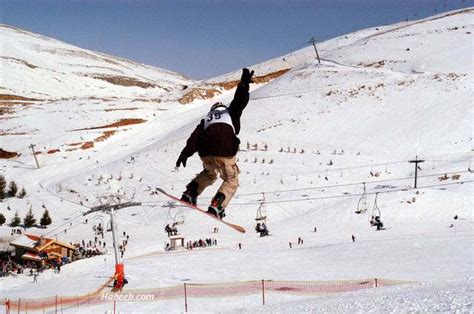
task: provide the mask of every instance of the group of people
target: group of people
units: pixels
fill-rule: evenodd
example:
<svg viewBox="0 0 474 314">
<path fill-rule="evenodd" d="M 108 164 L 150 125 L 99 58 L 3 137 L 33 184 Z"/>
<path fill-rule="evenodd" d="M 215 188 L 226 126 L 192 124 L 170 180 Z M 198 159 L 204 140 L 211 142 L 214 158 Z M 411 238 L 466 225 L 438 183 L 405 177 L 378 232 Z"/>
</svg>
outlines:
<svg viewBox="0 0 474 314">
<path fill-rule="evenodd" d="M 4 277 L 8 276 L 12 274 L 22 274 L 26 266 L 22 265 L 13 261 L 10 261 L 0 260 L 0 277 Z M 30 266 L 29 263 L 27 266 Z"/>
<path fill-rule="evenodd" d="M 103 248 L 99 246 L 85 247 L 79 246 L 79 248 L 78 246 L 73 254 L 73 260 L 78 260 L 92 257 L 105 254 L 107 251 L 105 247 Z"/>
<path fill-rule="evenodd" d="M 11 234 L 12 236 L 16 234 L 22 234 L 22 232 L 20 228 L 12 228 L 11 230 Z"/>
<path fill-rule="evenodd" d="M 186 249 L 190 249 L 189 250 L 196 248 L 203 247 L 209 247 L 217 245 L 217 240 L 215 239 L 209 238 L 204 240 L 200 239 L 196 241 L 188 241 L 186 244 Z"/>
<path fill-rule="evenodd" d="M 297 243 L 299 245 L 303 245 L 304 243 L 304 242 L 303 238 L 299 237 L 298 236 Z M 293 246 L 293 243 L 291 242 L 288 243 L 289 245 L 290 250 Z"/>
<path fill-rule="evenodd" d="M 23 274 L 25 270 L 29 269 L 29 275 L 34 277 L 34 282 L 36 282 L 38 274 L 48 269 L 54 269 L 59 274 L 62 265 L 72 262 L 70 258 L 64 257 L 61 259 L 55 259 L 57 258 L 49 259 L 48 254 L 44 252 L 40 252 L 39 255 L 43 262 L 26 261 L 23 263 L 18 263 L 14 261 L 10 260 L 0 260 L 0 277 L 6 277 L 12 275 L 18 275 Z"/>
<path fill-rule="evenodd" d="M 97 237 L 95 237 L 94 242 L 90 239 L 87 243 L 84 239 L 80 242 L 73 244 L 76 248 L 75 252 L 73 254 L 73 260 L 77 260 L 81 259 L 88 258 L 99 255 L 106 254 L 107 252 L 106 246 L 106 242 L 100 240 L 99 241 Z"/>
</svg>

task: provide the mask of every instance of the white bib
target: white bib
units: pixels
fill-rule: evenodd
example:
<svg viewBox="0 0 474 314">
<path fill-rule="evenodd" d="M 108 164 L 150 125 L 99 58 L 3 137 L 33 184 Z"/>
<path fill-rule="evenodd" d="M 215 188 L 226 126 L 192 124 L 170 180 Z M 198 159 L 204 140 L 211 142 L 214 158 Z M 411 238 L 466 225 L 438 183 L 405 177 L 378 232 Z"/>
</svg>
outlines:
<svg viewBox="0 0 474 314">
<path fill-rule="evenodd" d="M 217 123 L 224 123 L 229 125 L 234 129 L 234 133 L 235 131 L 230 114 L 229 114 L 228 110 L 212 110 L 214 111 L 210 111 L 204 119 L 204 129 L 206 129 L 211 125 Z"/>
</svg>

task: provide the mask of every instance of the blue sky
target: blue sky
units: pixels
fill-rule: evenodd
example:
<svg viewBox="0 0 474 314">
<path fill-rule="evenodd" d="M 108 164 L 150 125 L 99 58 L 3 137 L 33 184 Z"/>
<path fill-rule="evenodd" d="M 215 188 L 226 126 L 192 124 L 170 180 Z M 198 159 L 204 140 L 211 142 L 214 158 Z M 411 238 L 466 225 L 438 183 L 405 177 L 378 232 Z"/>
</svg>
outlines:
<svg viewBox="0 0 474 314">
<path fill-rule="evenodd" d="M 209 78 L 275 57 L 303 47 L 312 36 L 321 41 L 361 29 L 408 19 L 412 20 L 459 8 L 473 6 L 474 0 L 242 0 L 148 0 L 0 0 L 0 23 L 14 26 L 58 39 L 84 48 L 108 53 L 181 73 L 196 79 Z"/>
</svg>

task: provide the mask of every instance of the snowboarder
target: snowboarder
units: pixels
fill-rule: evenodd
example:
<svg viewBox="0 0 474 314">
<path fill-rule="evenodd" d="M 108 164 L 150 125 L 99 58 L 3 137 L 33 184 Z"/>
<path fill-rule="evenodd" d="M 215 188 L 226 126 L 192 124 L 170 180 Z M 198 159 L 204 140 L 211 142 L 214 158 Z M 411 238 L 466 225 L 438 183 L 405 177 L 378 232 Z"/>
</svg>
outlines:
<svg viewBox="0 0 474 314">
<path fill-rule="evenodd" d="M 355 242 L 356 238 L 355 235 L 352 235 L 352 242 Z"/>
<path fill-rule="evenodd" d="M 216 181 L 219 174 L 223 181 L 208 208 L 208 212 L 222 219 L 225 215 L 225 209 L 236 191 L 239 183 L 238 179 L 239 169 L 236 163 L 236 155 L 240 142 L 237 136 L 240 131 L 240 120 L 242 113 L 249 101 L 249 84 L 253 82 L 252 77 L 254 72 L 244 68 L 232 102 L 227 106 L 220 102 L 215 103 L 207 115 L 194 130 L 190 136 L 176 163 L 177 168 L 181 165 L 186 166 L 186 160 L 197 151 L 202 161 L 204 169 L 186 186 L 186 191 L 183 192 L 181 199 L 194 205 L 197 203 L 197 198 L 205 189 Z"/>
</svg>

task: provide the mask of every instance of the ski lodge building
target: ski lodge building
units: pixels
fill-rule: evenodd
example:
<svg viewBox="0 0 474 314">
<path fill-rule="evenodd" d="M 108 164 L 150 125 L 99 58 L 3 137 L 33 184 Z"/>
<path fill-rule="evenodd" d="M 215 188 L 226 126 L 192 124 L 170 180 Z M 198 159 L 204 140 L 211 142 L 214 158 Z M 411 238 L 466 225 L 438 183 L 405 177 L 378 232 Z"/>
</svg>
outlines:
<svg viewBox="0 0 474 314">
<path fill-rule="evenodd" d="M 15 248 L 15 257 L 17 261 L 25 260 L 43 263 L 47 260 L 54 260 L 52 259 L 60 260 L 66 258 L 70 261 L 75 250 L 75 246 L 61 242 L 57 240 L 37 236 L 29 234 L 24 234 L 9 244 Z"/>
</svg>

